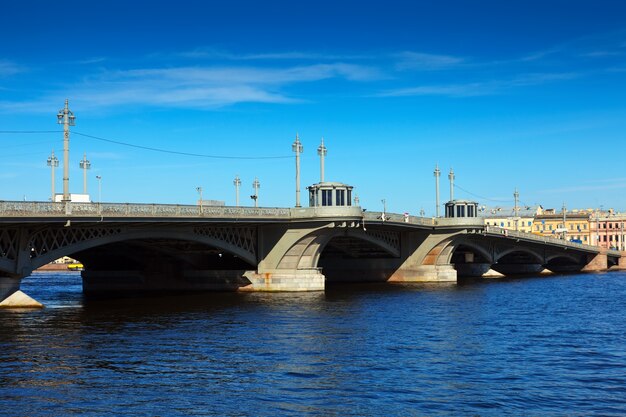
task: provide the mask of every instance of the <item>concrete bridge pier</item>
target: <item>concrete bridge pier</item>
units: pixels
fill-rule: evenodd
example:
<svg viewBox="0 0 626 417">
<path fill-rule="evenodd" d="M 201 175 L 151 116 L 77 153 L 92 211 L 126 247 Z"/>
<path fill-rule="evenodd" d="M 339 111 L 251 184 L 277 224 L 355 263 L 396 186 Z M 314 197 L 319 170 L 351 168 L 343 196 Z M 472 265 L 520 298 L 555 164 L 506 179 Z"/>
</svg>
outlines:
<svg viewBox="0 0 626 417">
<path fill-rule="evenodd" d="M 239 288 L 239 291 L 279 292 L 323 291 L 325 288 L 325 277 L 318 268 L 311 268 L 307 269 L 287 270 L 278 269 L 259 273 L 255 271 L 248 271 L 243 275 L 251 284 Z"/>
<path fill-rule="evenodd" d="M 457 272 L 453 265 L 449 265 L 421 265 L 410 268 L 401 268 L 398 270 L 390 277 L 389 282 L 457 282 Z"/>
<path fill-rule="evenodd" d="M 606 253 L 602 253 L 588 255 L 588 263 L 582 269 L 583 272 L 594 272 L 607 270 L 608 266 L 608 258 Z"/>
<path fill-rule="evenodd" d="M 21 278 L 7 277 L 0 277 L 0 308 L 41 308 L 44 306 L 27 295 L 20 290 Z"/>
</svg>

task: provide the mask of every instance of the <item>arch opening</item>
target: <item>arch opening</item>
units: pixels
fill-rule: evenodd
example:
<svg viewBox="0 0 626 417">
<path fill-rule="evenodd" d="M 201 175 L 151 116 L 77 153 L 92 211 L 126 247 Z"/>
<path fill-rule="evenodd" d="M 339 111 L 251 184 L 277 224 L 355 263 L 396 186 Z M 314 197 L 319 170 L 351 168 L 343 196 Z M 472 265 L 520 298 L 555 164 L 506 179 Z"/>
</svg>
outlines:
<svg viewBox="0 0 626 417">
<path fill-rule="evenodd" d="M 563 273 L 570 272 L 578 272 L 582 270 L 585 265 L 585 261 L 567 256 L 556 256 L 549 259 L 545 266 L 549 270 L 553 272 Z"/>
<path fill-rule="evenodd" d="M 361 239 L 355 236 L 341 235 L 332 237 L 322 248 L 317 264 L 325 276 L 328 283 L 339 282 L 383 282 L 389 279 L 398 260 L 397 254 L 392 254 L 388 249 L 369 240 Z"/>
<path fill-rule="evenodd" d="M 199 290 L 235 290 L 250 283 L 244 276 L 245 272 L 255 268 L 250 262 L 227 250 L 196 241 L 150 238 L 119 241 L 89 248 L 72 254 L 83 261 L 84 269 L 82 273 L 84 293 L 88 295 L 99 295 L 106 293 L 159 291 L 164 292 Z"/>
<path fill-rule="evenodd" d="M 488 273 L 491 269 L 492 265 L 490 258 L 486 252 L 473 246 L 462 243 L 456 247 L 452 253 L 450 260 L 457 272 L 457 277 L 481 277 Z"/>
<path fill-rule="evenodd" d="M 545 268 L 544 263 L 540 255 L 530 250 L 524 249 L 515 249 L 506 252 L 499 257 L 493 267 L 494 270 L 504 275 L 525 275 L 541 273 Z"/>
</svg>

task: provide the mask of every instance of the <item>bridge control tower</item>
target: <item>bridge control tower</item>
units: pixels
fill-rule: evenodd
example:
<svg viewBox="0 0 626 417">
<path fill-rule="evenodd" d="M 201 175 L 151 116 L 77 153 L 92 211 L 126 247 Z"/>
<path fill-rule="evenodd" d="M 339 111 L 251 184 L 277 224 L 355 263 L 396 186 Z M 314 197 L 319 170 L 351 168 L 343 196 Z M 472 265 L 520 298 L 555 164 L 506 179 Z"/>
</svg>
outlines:
<svg viewBox="0 0 626 417">
<path fill-rule="evenodd" d="M 322 182 L 306 187 L 309 191 L 309 207 L 320 207 L 331 206 L 335 207 L 348 206 L 352 206 L 352 191 L 353 187 L 339 182 Z"/>
<path fill-rule="evenodd" d="M 352 191 L 353 187 L 340 182 L 326 182 L 324 176 L 325 170 L 324 159 L 327 154 L 327 150 L 322 137 L 321 143 L 317 150 L 320 157 L 320 182 L 307 187 L 309 191 L 309 207 L 344 207 L 352 205 Z"/>
<path fill-rule="evenodd" d="M 445 218 L 473 218 L 477 217 L 478 211 L 478 203 L 472 201 L 464 200 L 451 200 L 445 204 Z"/>
</svg>

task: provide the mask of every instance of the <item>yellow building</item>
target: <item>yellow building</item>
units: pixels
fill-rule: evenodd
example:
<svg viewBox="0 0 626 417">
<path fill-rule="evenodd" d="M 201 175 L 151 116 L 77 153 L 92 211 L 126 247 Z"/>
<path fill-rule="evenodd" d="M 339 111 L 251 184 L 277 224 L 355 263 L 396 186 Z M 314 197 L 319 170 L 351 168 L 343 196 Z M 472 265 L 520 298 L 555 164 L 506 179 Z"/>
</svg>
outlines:
<svg viewBox="0 0 626 417">
<path fill-rule="evenodd" d="M 484 217 L 484 224 L 522 232 L 531 233 L 533 229 L 533 223 L 535 216 L 541 214 L 544 209 L 540 206 L 528 206 L 518 207 L 517 211 L 512 207 L 486 207 L 482 206 L 479 210 L 479 216 Z"/>
<path fill-rule="evenodd" d="M 564 217 L 563 213 L 557 213 L 552 209 L 547 209 L 544 213 L 535 217 L 532 227 L 532 233 L 539 235 L 560 238 L 585 244 L 592 244 L 590 230 L 590 214 L 586 212 L 566 212 Z"/>
</svg>

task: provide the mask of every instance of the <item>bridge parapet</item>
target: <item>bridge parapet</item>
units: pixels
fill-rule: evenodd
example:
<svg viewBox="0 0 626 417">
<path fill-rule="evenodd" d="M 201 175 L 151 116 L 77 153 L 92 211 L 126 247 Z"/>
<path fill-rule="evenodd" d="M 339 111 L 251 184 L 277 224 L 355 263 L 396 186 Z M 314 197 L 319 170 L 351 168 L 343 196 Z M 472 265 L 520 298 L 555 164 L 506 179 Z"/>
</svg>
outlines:
<svg viewBox="0 0 626 417">
<path fill-rule="evenodd" d="M 494 226 L 489 226 L 485 225 L 483 233 L 486 235 L 497 236 L 502 236 L 513 239 L 517 239 L 527 241 L 572 248 L 589 252 L 596 253 L 600 253 L 600 248 L 592 246 L 557 238 L 545 236 L 542 236 L 531 233 L 510 230 Z M 619 257 L 619 252 L 616 253 Z"/>
<path fill-rule="evenodd" d="M 177 218 L 225 218 L 248 219 L 290 219 L 292 215 L 289 208 L 263 208 L 245 207 L 211 206 L 161 204 L 113 203 L 71 203 L 66 207 L 65 203 L 37 202 L 24 202 L 2 201 L 0 205 L 0 217 L 7 219 L 22 218 L 60 217 L 64 218 L 87 217 L 130 218 L 148 218 L 152 217 Z"/>
</svg>

